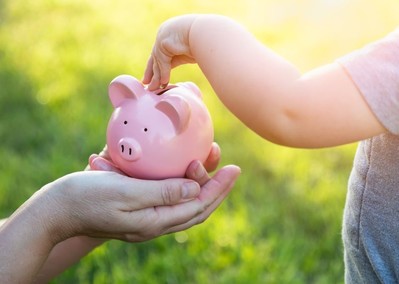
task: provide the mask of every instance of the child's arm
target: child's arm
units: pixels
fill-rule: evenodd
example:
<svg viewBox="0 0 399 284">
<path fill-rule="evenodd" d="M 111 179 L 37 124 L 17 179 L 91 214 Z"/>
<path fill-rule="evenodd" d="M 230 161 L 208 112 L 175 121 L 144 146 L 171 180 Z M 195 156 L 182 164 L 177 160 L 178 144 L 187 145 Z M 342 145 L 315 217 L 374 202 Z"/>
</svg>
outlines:
<svg viewBox="0 0 399 284">
<path fill-rule="evenodd" d="M 226 17 L 211 15 L 188 15 L 169 20 L 161 26 L 144 78 L 144 83 L 149 83 L 152 89 L 168 82 L 171 67 L 184 63 L 193 62 L 197 63 L 224 104 L 241 120 L 249 127 L 265 138 L 276 143 L 296 147 L 326 147 L 356 141 L 379 134 L 386 131 L 373 114 L 357 88 L 340 65 L 336 63 L 324 66 L 303 75 L 289 62 L 263 45 L 241 26 Z"/>
</svg>

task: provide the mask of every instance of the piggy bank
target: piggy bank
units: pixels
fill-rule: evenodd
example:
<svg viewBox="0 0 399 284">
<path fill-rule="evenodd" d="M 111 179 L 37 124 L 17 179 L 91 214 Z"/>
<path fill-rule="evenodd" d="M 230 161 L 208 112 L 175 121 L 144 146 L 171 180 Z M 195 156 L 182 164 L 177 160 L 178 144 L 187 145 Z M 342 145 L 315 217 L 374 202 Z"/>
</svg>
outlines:
<svg viewBox="0 0 399 284">
<path fill-rule="evenodd" d="M 213 140 L 213 127 L 210 115 L 203 101 L 202 96 L 197 86 L 193 83 L 189 82 L 170 85 L 165 88 L 150 92 L 140 81 L 129 75 L 120 75 L 109 84 L 109 97 L 114 109 L 107 128 L 107 143 L 109 154 L 114 164 L 129 176 L 142 179 L 161 179 L 175 177 L 184 177 L 187 168 L 191 161 L 196 160 L 203 162 L 207 159 L 211 149 Z"/>
</svg>

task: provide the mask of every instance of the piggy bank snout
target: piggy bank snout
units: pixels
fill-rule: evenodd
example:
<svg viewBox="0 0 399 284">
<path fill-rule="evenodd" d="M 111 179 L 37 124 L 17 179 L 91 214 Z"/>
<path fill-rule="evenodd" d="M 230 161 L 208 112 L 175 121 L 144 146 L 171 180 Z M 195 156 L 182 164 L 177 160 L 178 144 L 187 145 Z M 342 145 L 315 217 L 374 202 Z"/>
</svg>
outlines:
<svg viewBox="0 0 399 284">
<path fill-rule="evenodd" d="M 119 153 L 122 158 L 128 161 L 133 161 L 138 160 L 141 156 L 141 147 L 140 145 L 135 139 L 131 138 L 123 138 L 118 142 Z"/>
</svg>

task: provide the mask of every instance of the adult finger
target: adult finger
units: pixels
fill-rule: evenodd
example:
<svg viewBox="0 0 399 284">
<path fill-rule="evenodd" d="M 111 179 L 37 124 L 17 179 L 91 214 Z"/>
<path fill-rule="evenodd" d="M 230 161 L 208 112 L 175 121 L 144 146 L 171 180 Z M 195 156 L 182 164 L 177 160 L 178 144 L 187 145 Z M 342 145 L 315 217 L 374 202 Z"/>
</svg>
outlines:
<svg viewBox="0 0 399 284">
<path fill-rule="evenodd" d="M 111 161 L 111 159 L 109 155 L 107 145 L 105 145 L 102 151 L 98 154 L 92 154 L 89 158 L 88 164 L 85 169 L 85 171 L 90 170 L 102 170 L 98 168 L 94 169 L 93 169 L 91 165 L 93 160 L 99 156 L 100 156 L 110 161 Z"/>
<path fill-rule="evenodd" d="M 221 157 L 221 150 L 219 146 L 216 142 L 213 142 L 212 145 L 211 150 L 205 162 L 204 161 L 204 166 L 207 171 L 210 172 L 214 171 L 217 167 L 220 161 Z"/>
<path fill-rule="evenodd" d="M 202 223 L 206 221 L 209 217 L 223 201 L 227 196 L 230 192 L 234 186 L 234 182 L 232 182 L 221 195 L 210 204 L 204 211 L 190 219 L 189 218 L 187 222 L 176 225 L 171 227 L 166 230 L 164 234 L 167 234 L 180 231 L 185 230 L 194 226 Z"/>
<path fill-rule="evenodd" d="M 94 154 L 89 157 L 89 165 L 91 170 L 106 171 L 110 171 L 115 172 L 120 174 L 125 175 L 125 173 L 115 166 L 115 165 L 105 158 L 97 155 L 95 154 Z"/>
<path fill-rule="evenodd" d="M 121 195 L 124 205 L 120 210 L 127 211 L 131 211 L 157 206 L 175 205 L 181 203 L 182 201 L 192 199 L 198 196 L 200 192 L 200 187 L 197 182 L 187 179 L 169 179 L 156 181 L 148 180 L 142 180 L 125 177 L 127 179 L 119 189 L 119 194 Z"/>
<path fill-rule="evenodd" d="M 238 177 L 240 173 L 240 168 L 233 166 L 228 166 L 220 170 L 220 175 L 213 178 L 207 185 L 207 190 L 203 192 L 203 196 L 198 197 L 199 201 L 202 197 L 203 206 L 204 204 L 203 210 L 199 210 L 196 215 L 189 219 L 187 219 L 187 222 L 178 224 L 167 229 L 165 233 L 169 233 L 184 230 L 193 226 L 201 223 L 205 221 L 211 214 L 221 203 L 226 197 L 234 186 L 235 182 Z M 214 193 L 221 185 L 224 189 L 220 194 L 216 195 Z"/>
<path fill-rule="evenodd" d="M 201 186 L 205 184 L 210 178 L 208 172 L 213 171 L 214 171 L 219 163 L 221 155 L 221 153 L 219 145 L 215 142 L 213 142 L 212 147 L 207 159 L 204 163 L 203 165 L 198 161 L 197 160 L 190 163 L 189 167 L 187 169 L 186 173 L 186 177 L 194 180 L 198 182 Z"/>
<path fill-rule="evenodd" d="M 107 144 L 106 144 L 103 149 L 99 154 L 99 156 L 100 156 L 106 159 L 111 161 L 111 157 L 110 157 Z"/>
<path fill-rule="evenodd" d="M 210 179 L 210 177 L 208 173 L 200 161 L 196 160 L 192 162 L 191 162 L 187 169 L 186 173 L 186 177 L 190 179 L 195 180 L 201 186 L 205 185 Z"/>
<path fill-rule="evenodd" d="M 202 187 L 201 192 L 198 197 L 193 200 L 170 207 L 160 207 L 156 208 L 161 219 L 160 222 L 164 224 L 165 232 L 168 233 L 180 230 L 186 229 L 205 220 L 217 207 L 225 198 L 232 188 L 240 173 L 240 168 L 236 166 L 226 166 L 221 169 Z"/>
</svg>

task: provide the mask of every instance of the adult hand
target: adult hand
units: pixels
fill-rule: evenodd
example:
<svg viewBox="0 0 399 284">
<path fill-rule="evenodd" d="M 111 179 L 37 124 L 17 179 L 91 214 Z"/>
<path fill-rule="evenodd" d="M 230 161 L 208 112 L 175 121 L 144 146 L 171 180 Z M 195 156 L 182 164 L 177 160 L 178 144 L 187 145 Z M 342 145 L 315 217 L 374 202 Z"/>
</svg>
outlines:
<svg viewBox="0 0 399 284">
<path fill-rule="evenodd" d="M 138 180 L 112 172 L 96 171 L 89 171 L 71 174 L 60 179 L 43 189 L 47 194 L 48 204 L 57 209 L 52 211 L 52 219 L 58 221 L 53 223 L 48 228 L 50 235 L 57 237 L 56 242 L 77 235 L 85 235 L 95 237 L 119 239 L 132 242 L 148 240 L 160 235 L 186 229 L 196 224 L 203 222 L 228 194 L 240 172 L 239 168 L 235 166 L 227 166 L 221 169 L 211 178 L 201 163 L 194 161 L 187 170 L 187 176 L 199 182 L 188 179 L 170 179 L 158 181 Z"/>
<path fill-rule="evenodd" d="M 186 229 L 198 223 L 202 222 L 213 212 L 226 196 L 231 189 L 240 172 L 239 168 L 235 166 L 227 166 L 219 170 L 212 179 L 207 172 L 215 170 L 220 160 L 221 154 L 220 148 L 217 143 L 213 143 L 209 156 L 203 165 L 197 161 L 193 161 L 188 168 L 186 174 L 187 178 L 196 181 L 196 183 L 186 179 L 172 179 L 160 181 L 150 181 L 138 180 L 125 177 L 128 180 L 132 181 L 141 186 L 135 188 L 132 198 L 137 202 L 136 208 L 124 209 L 125 212 L 130 212 L 131 219 L 126 221 L 132 222 L 131 229 L 129 234 L 124 236 L 106 235 L 101 237 L 119 238 L 123 240 L 132 241 L 145 240 L 150 239 L 159 235 Z M 89 165 L 92 170 L 112 171 L 122 173 L 118 168 L 113 165 L 108 154 L 106 146 L 103 151 L 98 155 L 91 155 L 89 159 Z M 135 214 L 132 213 L 136 213 L 137 217 L 141 219 L 140 223 L 134 223 Z M 140 200 L 144 203 L 139 204 Z"/>
<path fill-rule="evenodd" d="M 205 220 L 221 202 L 231 189 L 240 171 L 237 166 L 228 166 L 221 169 L 211 178 L 199 162 L 193 162 L 188 169 L 187 176 L 196 179 L 198 183 L 190 179 L 173 179 L 158 181 L 137 180 L 114 172 L 98 171 L 88 171 L 72 173 L 46 185 L 28 200 L 0 227 L 0 273 L 1 279 L 8 283 L 21 283 L 32 281 L 41 269 L 43 274 L 52 275 L 61 270 L 51 267 L 43 270 L 43 266 L 55 246 L 74 236 L 89 236 L 99 238 L 112 238 L 132 242 L 148 240 L 160 235 L 186 229 Z M 29 257 L 23 255 L 29 250 Z"/>
</svg>

